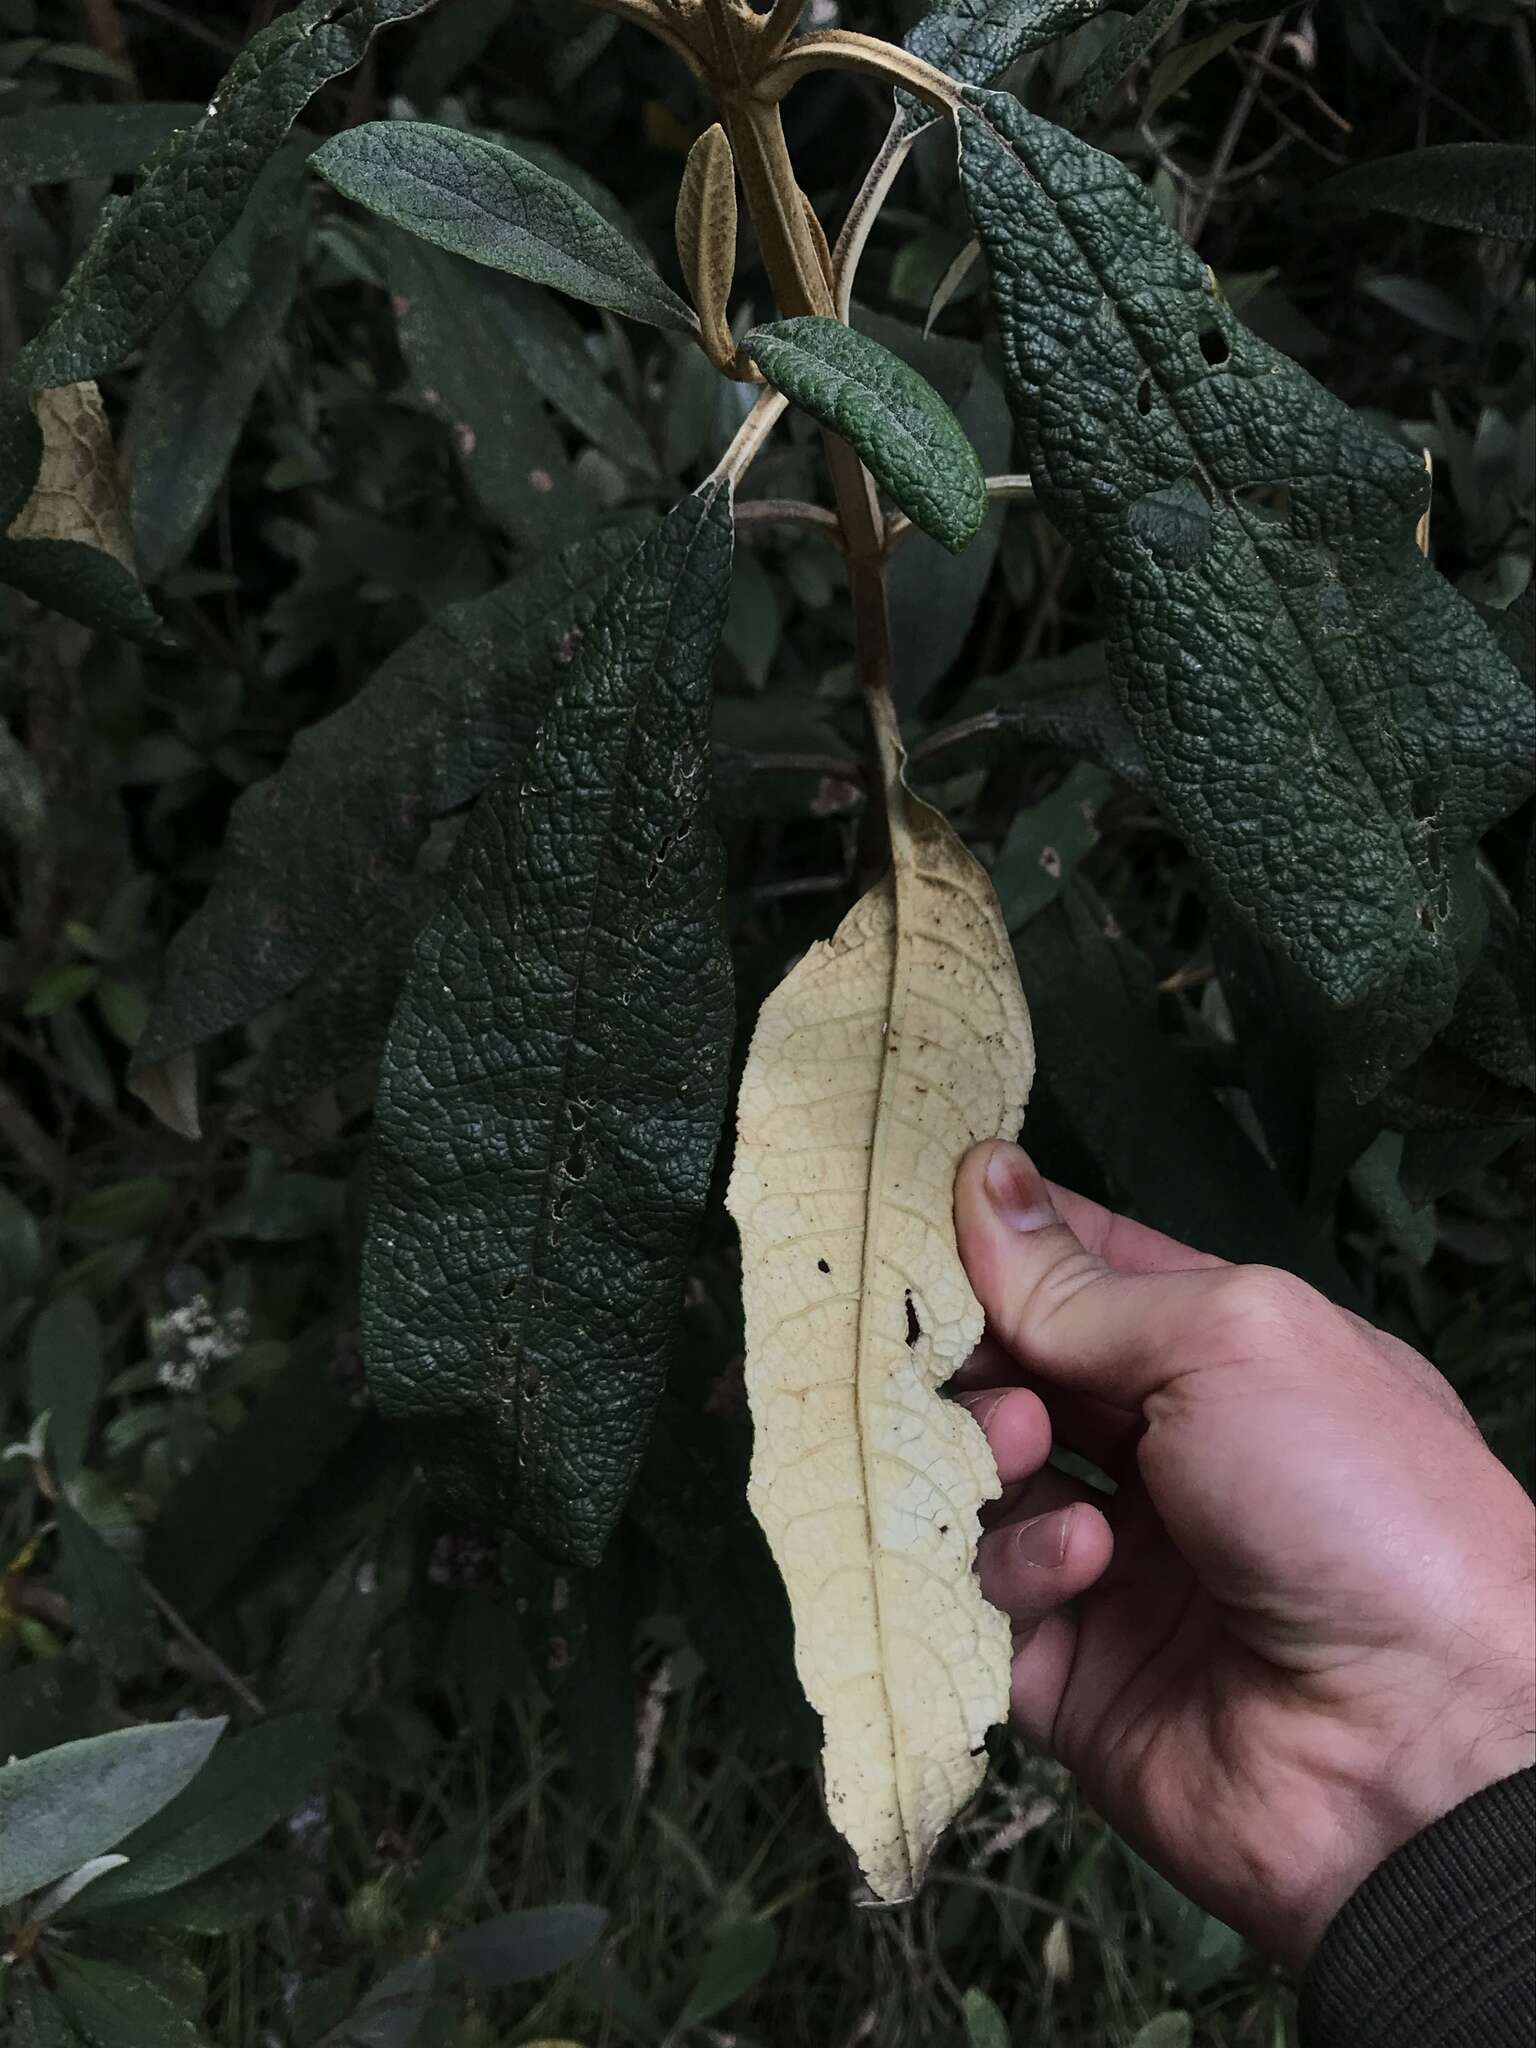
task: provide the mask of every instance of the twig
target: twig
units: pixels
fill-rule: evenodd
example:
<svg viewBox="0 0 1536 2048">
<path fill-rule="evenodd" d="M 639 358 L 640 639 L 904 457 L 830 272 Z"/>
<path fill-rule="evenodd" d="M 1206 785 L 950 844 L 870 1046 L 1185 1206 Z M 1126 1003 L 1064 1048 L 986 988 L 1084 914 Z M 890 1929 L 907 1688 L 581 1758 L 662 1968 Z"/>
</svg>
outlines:
<svg viewBox="0 0 1536 2048">
<path fill-rule="evenodd" d="M 711 473 L 710 481 L 737 484 L 746 473 L 787 408 L 788 402 L 784 395 L 766 388 L 759 396 L 728 447 Z"/>
<path fill-rule="evenodd" d="M 733 510 L 737 527 L 783 523 L 798 524 L 820 533 L 841 549 L 842 537 L 840 522 L 832 510 L 805 501 L 773 498 L 739 501 Z"/>
<path fill-rule="evenodd" d="M 999 474 L 985 478 L 986 493 L 990 500 L 1033 502 L 1034 490 L 1031 478 L 1024 474 Z M 884 531 L 884 551 L 887 556 L 913 532 L 913 523 L 906 515 L 897 513 L 887 520 Z"/>
<path fill-rule="evenodd" d="M 833 259 L 837 317 L 846 323 L 849 318 L 856 274 L 872 228 L 906 160 L 915 137 L 907 132 L 901 114 L 896 114 L 851 206 L 834 248 Z"/>
<path fill-rule="evenodd" d="M 1256 68 L 1248 71 L 1243 88 L 1234 104 L 1194 211 L 1187 238 L 1191 244 L 1197 244 L 1206 224 L 1216 196 L 1225 180 L 1243 131 L 1258 99 L 1263 73 Z M 1269 61 L 1281 33 L 1282 19 L 1276 17 L 1266 29 L 1256 53 L 1261 61 Z"/>
<path fill-rule="evenodd" d="M 140 1582 L 151 1603 L 176 1635 L 206 1663 L 207 1667 L 243 1705 L 258 1717 L 265 1717 L 267 1710 L 261 1701 L 246 1684 L 191 1627 L 165 1597 L 141 1572 Z"/>
</svg>

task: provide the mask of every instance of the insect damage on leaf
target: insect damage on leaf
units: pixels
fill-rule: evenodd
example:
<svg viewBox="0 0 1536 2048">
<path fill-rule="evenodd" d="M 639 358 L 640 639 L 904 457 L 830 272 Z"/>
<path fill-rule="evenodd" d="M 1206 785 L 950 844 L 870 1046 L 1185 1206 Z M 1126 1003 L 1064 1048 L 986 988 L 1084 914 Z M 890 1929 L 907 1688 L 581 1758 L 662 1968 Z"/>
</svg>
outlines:
<svg viewBox="0 0 1536 2048">
<path fill-rule="evenodd" d="M 877 1896 L 891 1902 L 913 1894 L 937 1839 L 981 1782 L 985 1731 L 1006 1714 L 1010 1649 L 1007 1619 L 984 1601 L 972 1569 L 982 1504 L 1000 1491 L 991 1455 L 972 1417 L 937 1392 L 975 1347 L 984 1319 L 959 1261 L 951 1216 L 954 1171 L 972 1143 L 1017 1131 L 1033 1073 L 1033 1036 L 1009 941 L 989 880 L 941 816 L 909 794 L 891 766 L 892 872 L 851 911 L 830 941 L 814 946 L 763 1006 L 741 1086 L 736 1163 L 728 1200 L 742 1239 L 747 1385 L 756 1432 L 750 1496 L 789 1589 L 802 1683 L 824 1720 L 827 1803 Z"/>
</svg>

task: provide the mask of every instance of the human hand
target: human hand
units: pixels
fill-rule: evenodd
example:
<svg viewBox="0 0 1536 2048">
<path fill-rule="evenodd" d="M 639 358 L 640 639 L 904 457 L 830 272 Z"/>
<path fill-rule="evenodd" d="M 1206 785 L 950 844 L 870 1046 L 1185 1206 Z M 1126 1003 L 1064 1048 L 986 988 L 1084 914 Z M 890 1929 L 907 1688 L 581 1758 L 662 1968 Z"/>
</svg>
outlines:
<svg viewBox="0 0 1536 2048">
<path fill-rule="evenodd" d="M 980 1542 L 981 1586 L 1015 1623 L 1012 1713 L 1026 1739 L 1070 1768 L 1097 1809 L 1172 1882 L 1273 1956 L 1299 1969 L 1348 1895 L 1383 1858 L 1457 1802 L 1536 1759 L 1536 1526 L 1528 1496 L 1492 1455 L 1451 1387 L 1417 1354 L 1278 1270 L 1227 1265 L 1044 1182 L 1018 1147 L 993 1143 L 971 1151 L 956 1180 L 959 1251 L 987 1317 L 987 1336 L 953 1386 L 986 1431 L 1006 1489 Z M 1053 1443 L 1086 1456 L 1119 1483 L 1112 1499 L 1045 1466 Z"/>
</svg>

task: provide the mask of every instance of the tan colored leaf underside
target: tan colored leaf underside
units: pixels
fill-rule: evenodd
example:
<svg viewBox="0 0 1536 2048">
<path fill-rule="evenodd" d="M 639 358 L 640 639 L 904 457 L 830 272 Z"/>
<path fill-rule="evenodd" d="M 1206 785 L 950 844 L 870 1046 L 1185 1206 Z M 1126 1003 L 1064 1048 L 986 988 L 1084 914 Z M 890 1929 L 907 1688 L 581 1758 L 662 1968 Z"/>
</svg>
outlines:
<svg viewBox="0 0 1536 2048">
<path fill-rule="evenodd" d="M 737 352 L 728 319 L 728 303 L 735 272 L 738 226 L 734 157 L 724 129 L 718 122 L 698 137 L 687 158 L 676 207 L 675 232 L 681 264 L 699 316 L 704 347 L 717 368 L 730 374 Z"/>
<path fill-rule="evenodd" d="M 11 525 L 8 538 L 79 542 L 111 555 L 130 570 L 134 567 L 133 543 L 118 476 L 111 432 L 96 383 L 85 382 L 39 391 L 32 398 L 43 442 L 40 472 L 32 494 Z"/>
<path fill-rule="evenodd" d="M 789 1588 L 800 1678 L 824 1721 L 827 1804 L 877 1896 L 892 1901 L 914 1893 L 937 1838 L 973 1793 L 985 1772 L 984 1733 L 1006 1714 L 1010 1657 L 1009 1623 L 983 1599 L 973 1571 L 980 1506 L 1000 1492 L 994 1464 L 978 1425 L 936 1391 L 975 1347 L 984 1320 L 956 1253 L 952 1216 L 954 1171 L 974 1141 L 1017 1133 L 1033 1073 L 1033 1036 L 1010 945 L 988 877 L 940 816 L 892 783 L 894 872 L 853 908 L 830 942 L 814 946 L 763 1006 L 741 1088 L 737 1155 L 728 1203 L 742 1238 L 747 1383 L 755 1434 L 750 1498 Z"/>
</svg>

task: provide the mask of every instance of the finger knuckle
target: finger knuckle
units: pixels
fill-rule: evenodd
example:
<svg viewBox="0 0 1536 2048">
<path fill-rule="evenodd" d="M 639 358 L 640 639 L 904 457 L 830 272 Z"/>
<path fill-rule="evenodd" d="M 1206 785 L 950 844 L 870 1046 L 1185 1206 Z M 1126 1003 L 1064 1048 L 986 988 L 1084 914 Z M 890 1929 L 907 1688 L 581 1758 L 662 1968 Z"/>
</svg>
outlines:
<svg viewBox="0 0 1536 2048">
<path fill-rule="evenodd" d="M 1210 1310 L 1229 1335 L 1244 1338 L 1294 1334 L 1299 1327 L 1315 1317 L 1321 1300 L 1306 1283 L 1282 1269 L 1260 1265 L 1237 1266 L 1212 1278 Z"/>
</svg>

